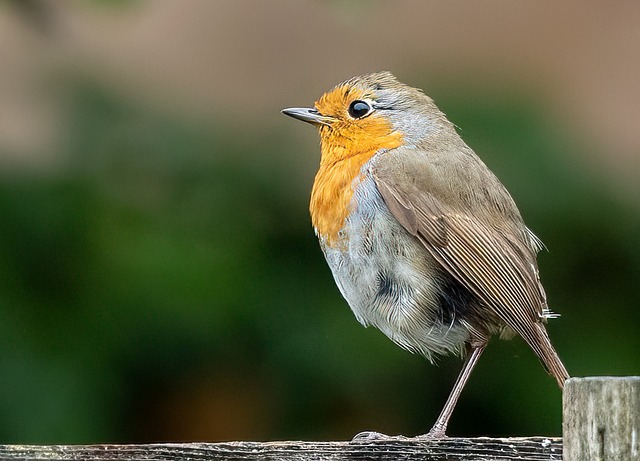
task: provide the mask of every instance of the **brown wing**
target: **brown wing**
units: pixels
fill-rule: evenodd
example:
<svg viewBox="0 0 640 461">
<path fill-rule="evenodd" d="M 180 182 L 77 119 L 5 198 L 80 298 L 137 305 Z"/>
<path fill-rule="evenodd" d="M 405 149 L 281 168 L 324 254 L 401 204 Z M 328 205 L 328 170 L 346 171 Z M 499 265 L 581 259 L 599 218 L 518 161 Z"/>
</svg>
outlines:
<svg viewBox="0 0 640 461">
<path fill-rule="evenodd" d="M 507 325 L 521 335 L 561 385 L 568 375 L 552 347 L 542 322 L 548 313 L 544 291 L 539 281 L 535 261 L 535 253 L 531 243 L 521 240 L 528 237 L 523 223 L 520 234 L 510 235 L 467 214 L 449 209 L 429 193 L 421 190 L 412 181 L 402 181 L 410 185 L 401 187 L 390 180 L 373 173 L 378 188 L 391 213 L 409 232 L 418 238 L 433 257 L 459 282 L 477 297 L 493 316 L 500 318 Z"/>
</svg>

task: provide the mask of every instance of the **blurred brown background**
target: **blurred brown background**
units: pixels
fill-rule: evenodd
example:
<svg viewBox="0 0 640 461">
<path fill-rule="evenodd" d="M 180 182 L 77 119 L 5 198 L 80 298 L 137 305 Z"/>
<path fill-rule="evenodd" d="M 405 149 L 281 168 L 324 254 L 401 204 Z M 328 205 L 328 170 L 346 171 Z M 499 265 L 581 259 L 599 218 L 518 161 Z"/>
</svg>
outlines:
<svg viewBox="0 0 640 461">
<path fill-rule="evenodd" d="M 460 128 L 461 134 L 510 189 L 526 220 L 550 249 L 538 258 L 552 309 L 563 315 L 549 324 L 552 338 L 572 375 L 639 374 L 640 270 L 640 2 L 561 2 L 276 1 L 6 0 L 0 6 L 0 441 L 4 443 L 79 443 L 188 440 L 347 439 L 363 429 L 417 435 L 431 426 L 462 364 L 458 358 L 443 358 L 437 367 L 392 345 L 380 332 L 360 328 L 334 286 L 312 232 L 306 208 L 319 153 L 316 132 L 279 114 L 282 107 L 309 105 L 328 88 L 358 73 L 390 69 L 401 80 L 424 89 Z M 450 435 L 560 435 L 561 394 L 520 339 L 506 342 L 495 339 L 473 375 L 450 425 Z"/>
</svg>

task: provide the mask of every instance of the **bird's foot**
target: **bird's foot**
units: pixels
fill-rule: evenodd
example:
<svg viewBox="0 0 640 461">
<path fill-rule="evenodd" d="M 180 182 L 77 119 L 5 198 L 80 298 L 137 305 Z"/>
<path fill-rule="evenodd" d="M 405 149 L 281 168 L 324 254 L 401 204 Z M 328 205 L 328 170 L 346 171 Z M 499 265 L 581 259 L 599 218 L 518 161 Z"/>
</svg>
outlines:
<svg viewBox="0 0 640 461">
<path fill-rule="evenodd" d="M 416 440 L 431 440 L 445 438 L 447 437 L 445 433 L 446 428 L 443 428 L 438 426 L 434 426 L 428 433 L 421 435 L 415 437 Z"/>
<path fill-rule="evenodd" d="M 353 443 L 365 443 L 377 441 L 392 441 L 407 440 L 408 438 L 400 435 L 396 436 L 391 436 L 377 432 L 371 431 L 364 431 L 355 435 L 351 441 Z"/>
</svg>

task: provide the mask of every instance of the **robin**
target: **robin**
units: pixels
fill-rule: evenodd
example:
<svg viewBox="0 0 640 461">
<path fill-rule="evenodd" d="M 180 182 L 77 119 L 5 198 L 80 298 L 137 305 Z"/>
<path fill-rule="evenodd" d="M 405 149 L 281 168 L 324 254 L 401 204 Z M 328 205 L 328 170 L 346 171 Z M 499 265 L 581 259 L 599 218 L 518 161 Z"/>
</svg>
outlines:
<svg viewBox="0 0 640 461">
<path fill-rule="evenodd" d="M 551 343 L 544 324 L 555 315 L 549 310 L 535 259 L 543 244 L 524 223 L 516 204 L 499 180 L 457 134 L 454 126 L 423 91 L 401 83 L 389 72 L 357 76 L 342 83 L 320 97 L 313 108 L 288 108 L 282 113 L 317 126 L 321 141 L 321 160 L 311 193 L 310 208 L 312 223 L 337 286 L 361 324 L 375 326 L 399 346 L 433 360 L 436 355 L 453 353 L 467 357 L 443 409 L 426 437 L 442 437 L 463 388 L 492 335 L 508 338 L 517 333 L 524 339 L 561 388 L 569 376 Z M 355 437 L 376 438 L 382 434 L 366 432 Z"/>
</svg>

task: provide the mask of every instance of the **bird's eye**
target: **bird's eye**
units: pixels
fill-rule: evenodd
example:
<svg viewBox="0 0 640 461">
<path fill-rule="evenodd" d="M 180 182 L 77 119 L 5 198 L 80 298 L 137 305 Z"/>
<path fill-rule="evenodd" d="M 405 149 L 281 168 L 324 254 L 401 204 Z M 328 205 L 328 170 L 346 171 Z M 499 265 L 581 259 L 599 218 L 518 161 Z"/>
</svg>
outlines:
<svg viewBox="0 0 640 461">
<path fill-rule="evenodd" d="M 350 105 L 348 109 L 349 115 L 355 119 L 361 118 L 367 115 L 372 109 L 369 103 L 361 100 L 354 100 Z"/>
</svg>

